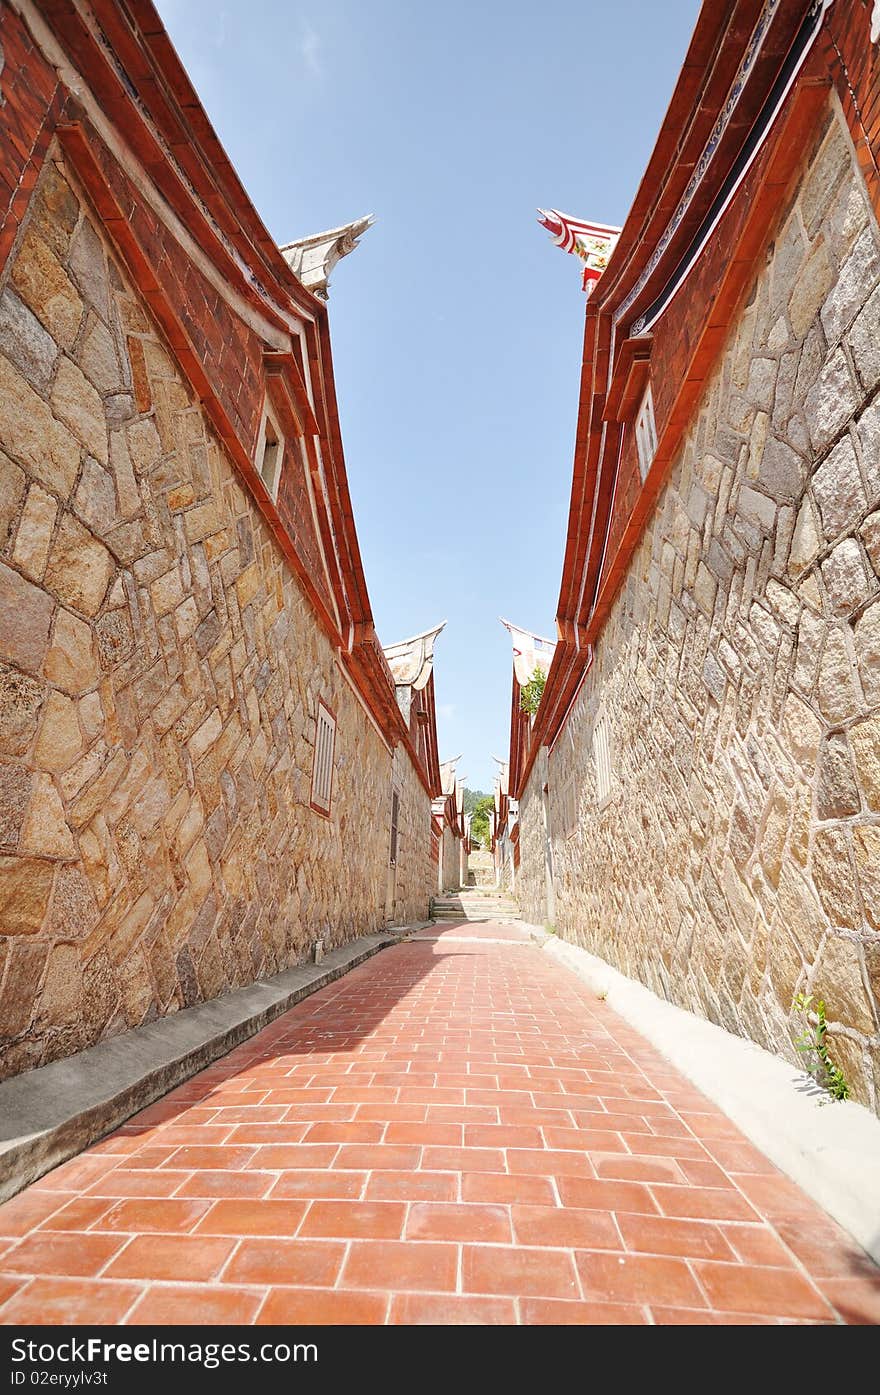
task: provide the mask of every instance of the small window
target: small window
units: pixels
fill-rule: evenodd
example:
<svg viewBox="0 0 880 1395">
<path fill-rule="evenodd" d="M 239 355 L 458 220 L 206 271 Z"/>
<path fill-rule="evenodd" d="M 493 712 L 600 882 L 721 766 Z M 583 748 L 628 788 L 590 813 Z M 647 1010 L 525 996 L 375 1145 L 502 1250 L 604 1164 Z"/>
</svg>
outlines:
<svg viewBox="0 0 880 1395">
<path fill-rule="evenodd" d="M 657 437 L 651 390 L 648 388 L 636 416 L 635 430 L 640 476 L 644 482 L 657 449 Z"/>
<path fill-rule="evenodd" d="M 593 731 L 593 753 L 596 769 L 596 778 L 597 800 L 601 809 L 610 799 L 612 787 L 612 769 L 607 715 L 603 712 L 597 716 Z"/>
<path fill-rule="evenodd" d="M 277 498 L 284 444 L 280 431 L 267 409 L 264 414 L 258 450 L 258 467 L 260 475 L 273 501 Z"/>
<path fill-rule="evenodd" d="M 326 814 L 330 812 L 332 794 L 336 724 L 335 715 L 320 701 L 317 710 L 316 738 L 315 743 L 311 801 L 312 807 Z"/>
<path fill-rule="evenodd" d="M 392 796 L 391 827 L 390 858 L 390 864 L 396 866 L 398 858 L 399 814 L 399 795 L 397 791 L 393 791 Z"/>
</svg>

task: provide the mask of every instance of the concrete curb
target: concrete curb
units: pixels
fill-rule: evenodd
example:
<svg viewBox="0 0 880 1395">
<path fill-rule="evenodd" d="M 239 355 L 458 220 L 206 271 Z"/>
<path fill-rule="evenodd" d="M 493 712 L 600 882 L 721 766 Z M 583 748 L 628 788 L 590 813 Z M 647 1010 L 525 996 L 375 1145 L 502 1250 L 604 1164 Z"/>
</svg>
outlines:
<svg viewBox="0 0 880 1395">
<path fill-rule="evenodd" d="M 880 1118 L 851 1101 L 832 1103 L 805 1073 L 753 1043 L 665 1001 L 600 958 L 537 927 L 520 922 L 542 949 L 584 981 L 729 1116 L 748 1138 L 847 1231 L 876 1263 L 880 1264 Z"/>
<path fill-rule="evenodd" d="M 357 939 L 326 954 L 320 964 L 302 964 L 211 1001 L 181 1011 L 102 1042 L 75 1055 L 28 1072 L 0 1084 L 0 1203 L 94 1142 L 260 1030 L 302 1000 L 336 980 L 383 949 L 430 925 L 421 922 Z"/>
</svg>

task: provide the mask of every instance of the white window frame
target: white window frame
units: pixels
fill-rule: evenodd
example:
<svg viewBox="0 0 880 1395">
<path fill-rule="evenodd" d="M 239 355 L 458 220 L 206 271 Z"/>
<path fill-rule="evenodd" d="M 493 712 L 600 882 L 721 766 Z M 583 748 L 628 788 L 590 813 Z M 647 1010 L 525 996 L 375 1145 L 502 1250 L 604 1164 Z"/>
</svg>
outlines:
<svg viewBox="0 0 880 1395">
<path fill-rule="evenodd" d="M 256 459 L 256 469 L 273 502 L 277 501 L 286 442 L 275 417 L 266 402 L 263 411 L 258 440 Z M 274 444 L 273 458 L 267 463 L 267 449 Z"/>
<path fill-rule="evenodd" d="M 634 427 L 640 475 L 643 484 L 646 478 L 657 449 L 658 441 L 651 388 L 649 385 L 642 399 L 636 415 Z"/>
<path fill-rule="evenodd" d="M 323 701 L 319 700 L 316 715 L 316 723 L 311 792 L 310 802 L 313 809 L 329 817 L 332 805 L 336 731 L 336 717 Z"/>
<path fill-rule="evenodd" d="M 596 770 L 596 789 L 598 806 L 601 810 L 610 802 L 613 790 L 613 768 L 611 755 L 609 726 L 607 714 L 604 710 L 600 710 L 595 719 L 592 737 L 593 757 Z"/>
</svg>

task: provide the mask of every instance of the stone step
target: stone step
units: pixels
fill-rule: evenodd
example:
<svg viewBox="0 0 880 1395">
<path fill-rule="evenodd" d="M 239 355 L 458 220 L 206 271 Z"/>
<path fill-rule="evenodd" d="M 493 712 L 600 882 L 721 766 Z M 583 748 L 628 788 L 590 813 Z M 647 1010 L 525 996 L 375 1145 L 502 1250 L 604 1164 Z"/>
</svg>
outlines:
<svg viewBox="0 0 880 1395">
<path fill-rule="evenodd" d="M 432 918 L 436 920 L 511 920 L 520 918 L 520 912 L 515 903 L 509 902 L 491 901 L 483 899 L 471 900 L 447 900 L 441 901 L 433 901 L 431 910 Z"/>
<path fill-rule="evenodd" d="M 492 910 L 519 911 L 516 903 L 503 901 L 466 902 L 450 901 L 436 901 L 432 903 L 435 910 L 453 910 L 458 911 L 466 909 L 485 914 Z"/>
</svg>

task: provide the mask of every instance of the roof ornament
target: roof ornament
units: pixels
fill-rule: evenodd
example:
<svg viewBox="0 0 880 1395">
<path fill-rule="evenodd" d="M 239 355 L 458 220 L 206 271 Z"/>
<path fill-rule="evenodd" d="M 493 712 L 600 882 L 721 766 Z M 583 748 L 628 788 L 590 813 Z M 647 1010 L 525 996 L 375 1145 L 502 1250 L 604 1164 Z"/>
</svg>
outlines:
<svg viewBox="0 0 880 1395">
<path fill-rule="evenodd" d="M 286 261 L 303 286 L 324 301 L 328 299 L 330 273 L 338 262 L 356 248 L 361 237 L 375 221 L 374 215 L 368 215 L 347 224 L 282 245 L 280 249 Z"/>
<path fill-rule="evenodd" d="M 880 41 L 880 0 L 875 0 L 872 14 L 871 23 L 870 40 L 872 44 Z"/>
<path fill-rule="evenodd" d="M 418 691 L 425 687 L 432 672 L 434 645 L 437 637 L 447 624 L 446 620 L 429 630 L 408 639 L 383 647 L 383 652 L 397 686 L 407 685 Z"/>
<path fill-rule="evenodd" d="M 621 231 L 619 227 L 589 222 L 563 213 L 555 209 L 546 210 L 538 208 L 538 221 L 551 235 L 552 241 L 564 251 L 574 255 L 584 262 L 583 288 L 588 297 L 606 268 Z"/>
<path fill-rule="evenodd" d="M 547 675 L 555 651 L 556 641 L 536 635 L 517 626 L 502 617 L 498 617 L 510 634 L 513 646 L 514 669 L 517 681 L 523 687 L 533 675 L 536 668 Z"/>
<path fill-rule="evenodd" d="M 443 797 L 454 793 L 459 782 L 456 772 L 457 763 L 461 760 L 461 754 L 440 763 L 441 787 Z"/>
</svg>

